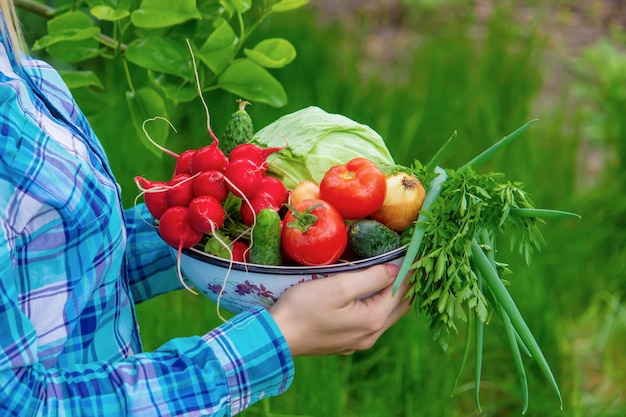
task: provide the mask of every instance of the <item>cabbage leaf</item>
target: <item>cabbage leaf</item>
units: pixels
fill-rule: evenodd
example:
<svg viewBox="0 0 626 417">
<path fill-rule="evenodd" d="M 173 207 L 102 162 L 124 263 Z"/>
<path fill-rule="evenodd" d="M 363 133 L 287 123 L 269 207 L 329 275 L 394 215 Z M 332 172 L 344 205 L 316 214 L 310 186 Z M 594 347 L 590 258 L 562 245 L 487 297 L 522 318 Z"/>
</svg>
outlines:
<svg viewBox="0 0 626 417">
<path fill-rule="evenodd" d="M 305 179 L 312 180 L 319 184 L 326 171 L 332 166 L 345 163 L 356 157 L 364 157 L 375 163 L 383 170 L 387 167 L 396 165 L 382 137 L 369 126 L 356 122 L 343 115 L 329 113 L 316 106 L 310 106 L 279 118 L 256 133 L 251 142 L 263 147 L 281 147 L 288 143 L 287 148 L 268 156 L 268 172 L 282 180 L 287 188 L 293 189 L 297 183 Z"/>
</svg>

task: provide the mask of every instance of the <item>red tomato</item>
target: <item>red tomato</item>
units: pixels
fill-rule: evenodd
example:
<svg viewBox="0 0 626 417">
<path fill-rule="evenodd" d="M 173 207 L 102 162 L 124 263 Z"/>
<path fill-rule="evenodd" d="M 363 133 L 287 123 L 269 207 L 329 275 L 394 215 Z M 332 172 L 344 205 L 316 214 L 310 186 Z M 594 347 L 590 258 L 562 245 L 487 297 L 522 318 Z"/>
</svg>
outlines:
<svg viewBox="0 0 626 417">
<path fill-rule="evenodd" d="M 324 265 L 331 264 L 337 261 L 347 246 L 348 238 L 346 227 L 340 214 L 328 202 L 318 199 L 308 199 L 292 205 L 284 218 L 284 224 L 281 235 L 282 246 L 289 258 L 302 265 Z"/>
<path fill-rule="evenodd" d="M 320 183 L 320 199 L 327 201 L 339 212 L 344 219 L 360 219 L 370 215 L 382 207 L 386 192 L 386 176 L 373 162 L 365 158 L 357 157 L 344 164 L 331 167 L 326 173 Z"/>
</svg>

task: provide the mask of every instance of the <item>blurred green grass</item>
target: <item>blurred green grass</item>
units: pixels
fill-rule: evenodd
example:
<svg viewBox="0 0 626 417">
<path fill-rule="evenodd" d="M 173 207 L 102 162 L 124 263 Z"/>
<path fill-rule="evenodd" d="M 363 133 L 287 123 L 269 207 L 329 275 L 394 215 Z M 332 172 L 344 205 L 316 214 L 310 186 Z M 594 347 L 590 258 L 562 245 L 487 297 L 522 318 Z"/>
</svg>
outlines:
<svg viewBox="0 0 626 417">
<path fill-rule="evenodd" d="M 595 189 L 579 189 L 580 153 L 587 121 L 576 110 L 581 102 L 563 87 L 550 107 L 539 103 L 547 69 L 545 58 L 550 54 L 543 31 L 531 25 L 515 23 L 515 10 L 504 1 L 486 21 L 477 21 L 470 7 L 459 6 L 406 17 L 402 25 L 419 35 L 406 45 L 407 52 L 401 61 L 376 60 L 365 53 L 370 34 L 366 25 L 349 26 L 340 21 L 321 24 L 311 7 L 284 19 L 275 19 L 262 30 L 289 38 L 298 49 L 297 61 L 277 73 L 291 100 L 282 110 L 253 104 L 248 109 L 258 129 L 284 114 L 314 104 L 371 126 L 386 138 L 389 147 L 400 163 L 409 164 L 416 158 L 426 162 L 455 130 L 459 136 L 455 153 L 442 162 L 447 166 L 459 165 L 530 119 L 540 118 L 521 139 L 493 160 L 486 169 L 505 172 L 509 178 L 524 182 L 538 207 L 565 209 L 583 215 L 583 220 L 550 220 L 542 227 L 548 246 L 527 267 L 516 254 L 500 253 L 513 269 L 510 291 L 553 368 L 566 404 L 563 411 L 532 360 L 526 360 L 530 386 L 530 416 L 626 416 L 626 398 L 621 390 L 626 379 L 626 361 L 622 347 L 626 341 L 626 305 L 622 299 L 626 285 L 626 253 L 625 249 L 626 209 L 623 168 L 617 163 L 607 167 L 607 174 L 597 180 Z M 244 416 L 479 416 L 473 400 L 473 369 L 469 365 L 454 396 L 451 389 L 462 355 L 463 328 L 456 343 L 444 353 L 433 341 L 424 318 L 410 313 L 383 336 L 372 350 L 345 357 L 296 358 L 296 377 L 290 390 L 282 396 L 265 400 L 240 414 Z M 220 323 L 213 303 L 185 292 L 176 292 L 139 305 L 137 311 L 145 347 L 152 350 L 170 338 L 202 333 Z M 509 349 L 500 324 L 495 320 L 485 329 L 485 347 L 481 399 L 484 416 L 507 416 L 522 413 L 521 392 Z M 119 130 L 133 132 L 117 122 L 121 115 L 110 114 L 93 121 L 106 146 L 113 168 L 124 189 L 125 204 L 131 205 L 135 194 L 131 178 L 139 173 L 153 178 L 168 177 L 173 161 L 156 159 L 131 140 L 119 141 Z M 173 120 L 181 133 L 173 136 L 170 146 L 179 150 L 207 143 L 204 114 L 199 101 L 173 109 Z M 235 105 L 235 98 L 225 93 L 212 93 L 208 98 L 215 131 L 220 133 Z M 602 120 L 624 133 L 623 113 L 625 98 L 611 96 L 611 109 Z M 624 152 L 623 136 L 599 144 Z M 603 112 L 604 96 L 590 98 L 596 113 Z M 362 72 L 368 59 L 376 64 L 367 73 Z M 583 80 L 593 90 L 595 78 Z M 133 155 L 133 166 L 128 164 L 128 155 Z"/>
</svg>

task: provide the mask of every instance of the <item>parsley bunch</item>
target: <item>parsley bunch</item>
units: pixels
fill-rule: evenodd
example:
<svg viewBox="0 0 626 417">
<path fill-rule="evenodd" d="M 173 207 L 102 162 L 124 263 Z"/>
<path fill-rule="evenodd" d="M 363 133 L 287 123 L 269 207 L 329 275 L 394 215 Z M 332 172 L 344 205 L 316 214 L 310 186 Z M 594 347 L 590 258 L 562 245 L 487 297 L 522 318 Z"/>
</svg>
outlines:
<svg viewBox="0 0 626 417">
<path fill-rule="evenodd" d="M 456 319 L 467 321 L 466 310 L 473 311 L 482 322 L 486 321 L 490 312 L 490 306 L 481 289 L 472 262 L 472 242 L 479 232 L 486 232 L 493 237 L 497 234 L 511 230 L 511 247 L 524 255 L 527 262 L 535 251 L 540 250 L 544 240 L 537 226 L 539 218 L 511 216 L 511 208 L 534 209 L 533 203 L 524 191 L 522 183 L 505 181 L 502 173 L 479 174 L 470 167 L 465 169 L 447 170 L 447 179 L 438 198 L 434 200 L 430 210 L 423 211 L 423 220 L 416 225 L 424 229 L 421 247 L 412 266 L 413 273 L 408 280 L 411 285 L 409 295 L 420 311 L 427 313 L 435 339 L 445 348 L 457 331 Z M 504 264 L 496 263 L 498 272 L 501 276 L 510 272 Z"/>
<path fill-rule="evenodd" d="M 479 397 L 484 325 L 493 313 L 502 319 L 522 387 L 525 413 L 528 405 L 528 384 L 521 352 L 532 356 L 557 395 L 562 406 L 563 402 L 557 383 L 539 346 L 516 306 L 501 277 L 511 272 L 505 264 L 496 261 L 496 237 L 509 232 L 511 237 L 510 248 L 520 252 L 528 264 L 533 253 L 541 249 L 545 243 L 538 226 L 544 217 L 580 217 L 574 213 L 536 208 L 520 182 L 511 182 L 501 173 L 480 174 L 475 170 L 527 129 L 532 121 L 505 137 L 458 169 L 443 169 L 437 165 L 456 137 L 456 132 L 425 167 L 417 160 L 410 169 L 427 187 L 427 194 L 418 218 L 414 225 L 405 235 L 408 244 L 406 256 L 394 284 L 395 291 L 407 275 L 410 288 L 407 294 L 416 310 L 426 315 L 435 339 L 445 349 L 456 334 L 458 321 L 467 322 L 465 350 L 459 376 L 462 372 L 473 341 L 475 356 L 475 394 L 477 406 L 480 410 Z"/>
</svg>

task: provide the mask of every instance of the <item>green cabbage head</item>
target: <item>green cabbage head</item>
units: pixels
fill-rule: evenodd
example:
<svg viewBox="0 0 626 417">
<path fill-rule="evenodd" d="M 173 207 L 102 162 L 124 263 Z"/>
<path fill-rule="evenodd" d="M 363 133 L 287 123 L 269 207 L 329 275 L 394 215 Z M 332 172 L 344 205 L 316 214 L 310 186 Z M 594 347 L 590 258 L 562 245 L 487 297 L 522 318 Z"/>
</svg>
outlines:
<svg viewBox="0 0 626 417">
<path fill-rule="evenodd" d="M 318 107 L 311 106 L 301 110 L 285 115 L 263 128 L 254 135 L 252 142 L 262 147 L 281 147 L 288 143 L 288 148 L 274 153 L 268 157 L 269 173 L 281 179 L 286 187 L 292 189 L 299 182 L 306 179 L 312 180 L 319 184 L 326 171 L 332 166 L 345 163 L 356 157 L 364 157 L 372 161 L 382 169 L 396 165 L 382 137 L 370 127 L 356 122 L 342 115 L 328 113 Z"/>
</svg>

